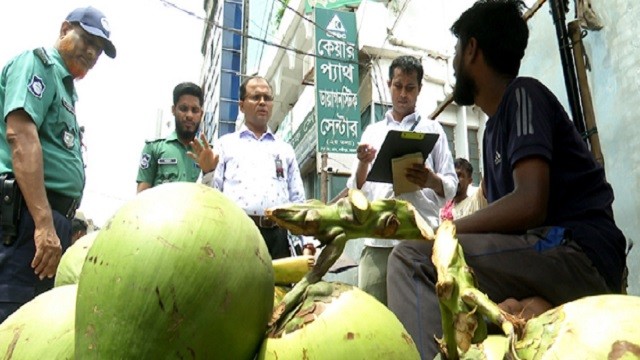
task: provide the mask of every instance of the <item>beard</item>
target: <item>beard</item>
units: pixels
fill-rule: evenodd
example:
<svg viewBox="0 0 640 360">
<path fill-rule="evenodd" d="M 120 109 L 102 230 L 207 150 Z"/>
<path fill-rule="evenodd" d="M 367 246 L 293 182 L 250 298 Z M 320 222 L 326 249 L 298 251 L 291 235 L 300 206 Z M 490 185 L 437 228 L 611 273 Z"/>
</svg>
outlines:
<svg viewBox="0 0 640 360">
<path fill-rule="evenodd" d="M 75 61 L 69 61 L 67 64 L 68 69 L 70 74 L 72 75 L 74 79 L 79 80 L 84 78 L 88 72 L 88 70 L 83 66 L 79 64 Z"/>
<path fill-rule="evenodd" d="M 463 68 L 459 70 L 456 79 L 456 84 L 453 91 L 453 98 L 456 103 L 463 106 L 469 106 L 474 105 L 475 101 L 476 85 L 474 79 L 467 75 Z"/>
<path fill-rule="evenodd" d="M 79 61 L 73 58 L 75 46 L 71 38 L 65 38 L 60 40 L 58 50 L 67 68 L 67 69 L 74 79 L 81 79 L 85 77 L 89 69 L 85 66 Z"/>
<path fill-rule="evenodd" d="M 194 139 L 200 125 L 199 123 L 195 126 L 195 130 L 194 131 L 190 131 L 184 128 L 180 122 L 176 118 L 175 120 L 175 129 L 176 133 L 180 139 L 187 139 L 191 140 Z"/>
</svg>

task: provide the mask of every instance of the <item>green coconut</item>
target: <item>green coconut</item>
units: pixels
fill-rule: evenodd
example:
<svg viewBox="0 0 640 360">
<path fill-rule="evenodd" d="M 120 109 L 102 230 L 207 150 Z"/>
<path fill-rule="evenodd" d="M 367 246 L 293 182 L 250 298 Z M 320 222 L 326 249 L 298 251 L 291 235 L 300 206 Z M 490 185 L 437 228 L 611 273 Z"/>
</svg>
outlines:
<svg viewBox="0 0 640 360">
<path fill-rule="evenodd" d="M 309 285 L 305 292 L 302 302 L 289 314 L 282 314 L 286 318 L 283 327 L 268 335 L 261 348 L 258 359 L 262 360 L 311 359 L 317 360 L 354 359 L 382 360 L 393 359 L 421 359 L 413 340 L 393 313 L 373 297 L 355 287 L 340 283 L 323 281 Z"/>
<path fill-rule="evenodd" d="M 550 310 L 537 317 L 530 320 L 526 323 L 524 334 L 514 344 L 515 354 L 522 359 L 640 359 L 640 297 L 623 295 L 600 295 L 582 298 L 565 304 Z"/>
<path fill-rule="evenodd" d="M 86 256 L 96 237 L 97 237 L 98 231 L 94 231 L 85 235 L 79 239 L 71 246 L 67 249 L 61 258 L 57 270 L 54 283 L 54 286 L 58 286 L 78 283 L 79 276 L 85 261 Z"/>
<path fill-rule="evenodd" d="M 77 285 L 64 285 L 43 293 L 21 307 L 0 324 L 0 358 L 7 360 L 55 359 L 60 360 L 74 359 L 74 328 L 75 304 Z"/>
<path fill-rule="evenodd" d="M 201 359 L 252 359 L 260 345 L 273 307 L 274 279 L 271 261 L 266 245 L 257 228 L 244 211 L 215 189 L 203 185 L 183 182 L 164 184 L 142 192 L 118 210 L 101 230 L 89 252 L 79 280 L 76 323 L 76 358 L 81 359 L 162 359 L 166 358 Z"/>
</svg>

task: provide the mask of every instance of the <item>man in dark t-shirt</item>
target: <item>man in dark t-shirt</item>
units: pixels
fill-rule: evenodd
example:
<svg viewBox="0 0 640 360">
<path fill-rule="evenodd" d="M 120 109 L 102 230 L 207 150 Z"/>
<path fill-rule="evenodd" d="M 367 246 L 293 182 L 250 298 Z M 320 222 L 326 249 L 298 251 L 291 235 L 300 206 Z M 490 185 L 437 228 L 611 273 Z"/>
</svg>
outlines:
<svg viewBox="0 0 640 360">
<path fill-rule="evenodd" d="M 487 122 L 484 140 L 484 154 L 485 183 L 488 201 L 493 202 L 513 192 L 515 187 L 513 173 L 518 161 L 531 157 L 538 157 L 548 164 L 548 193 L 546 217 L 540 225 L 560 227 L 564 232 L 559 240 L 572 239 L 579 245 L 603 277 L 610 289 L 615 290 L 621 289 L 622 273 L 624 266 L 624 237 L 614 223 L 611 205 L 614 198 L 611 186 L 606 182 L 603 168 L 597 164 L 559 102 L 547 88 L 535 79 L 527 78 L 515 78 L 508 86 L 496 113 Z"/>
<path fill-rule="evenodd" d="M 589 295 L 622 292 L 622 272 L 625 266 L 625 238 L 615 224 L 611 206 L 614 198 L 612 188 L 606 181 L 603 168 L 596 162 L 555 96 L 537 80 L 517 76 L 528 38 L 528 28 L 522 17 L 523 2 L 515 0 L 483 0 L 464 12 L 451 29 L 458 40 L 453 64 L 456 75 L 454 99 L 460 105 L 477 105 L 489 116 L 484 133 L 483 152 L 484 176 L 483 185 L 489 206 L 455 222 L 458 237 L 468 264 L 475 273 L 479 288 L 497 303 L 518 303 L 528 299 L 538 299 L 537 304 L 555 306 Z M 432 242 L 404 242 L 396 247 L 389 258 L 388 283 L 388 306 L 396 314 L 416 343 L 423 359 L 432 359 L 439 350 L 433 336 L 442 336 L 440 313 L 435 288 L 437 273 L 431 261 Z M 502 309 L 509 311 L 512 307 L 505 305 Z"/>
</svg>

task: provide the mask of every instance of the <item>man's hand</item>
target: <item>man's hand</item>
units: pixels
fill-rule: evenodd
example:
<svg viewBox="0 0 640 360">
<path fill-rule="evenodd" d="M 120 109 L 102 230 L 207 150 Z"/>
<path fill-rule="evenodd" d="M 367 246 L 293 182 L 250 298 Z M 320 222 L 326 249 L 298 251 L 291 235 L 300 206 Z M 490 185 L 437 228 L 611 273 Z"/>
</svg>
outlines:
<svg viewBox="0 0 640 360">
<path fill-rule="evenodd" d="M 17 181 L 21 189 L 29 189 L 22 192 L 25 202 L 34 221 L 35 227 L 34 233 L 35 253 L 31 265 L 37 275 L 42 279 L 54 277 L 61 257 L 62 248 L 53 223 L 52 211 L 47 200 L 44 182 L 44 173 L 43 154 L 37 127 L 29 115 L 22 108 L 7 114 L 6 123 L 6 138 L 10 146 L 14 173 Z"/>
<path fill-rule="evenodd" d="M 413 164 L 412 168 L 408 168 L 406 174 L 407 180 L 423 188 L 429 188 L 435 191 L 439 196 L 444 197 L 444 190 L 441 178 L 435 173 L 431 169 L 427 168 L 424 164 Z"/>
<path fill-rule="evenodd" d="M 35 254 L 31 267 L 35 269 L 35 274 L 38 275 L 41 280 L 46 277 L 51 278 L 55 276 L 58 265 L 61 258 L 62 250 L 59 238 L 56 233 L 55 229 L 53 225 L 43 228 L 36 227 L 34 232 Z"/>
<path fill-rule="evenodd" d="M 375 158 L 377 151 L 375 148 L 368 144 L 359 144 L 356 151 L 359 162 L 356 171 L 356 185 L 358 189 L 361 189 L 365 182 L 369 169 L 369 165 Z"/>
<path fill-rule="evenodd" d="M 375 158 L 377 150 L 370 145 L 366 144 L 359 144 L 356 151 L 357 153 L 357 157 L 360 162 L 367 164 L 371 163 Z"/>
<path fill-rule="evenodd" d="M 196 140 L 189 143 L 194 152 L 188 151 L 187 154 L 188 156 L 195 161 L 196 161 L 201 169 L 205 174 L 215 170 L 219 161 L 219 156 L 213 152 L 212 148 L 208 142 L 204 133 L 200 135 L 201 142 Z"/>
<path fill-rule="evenodd" d="M 312 243 L 308 243 L 303 246 L 302 256 L 303 255 L 305 255 L 314 256 L 316 252 L 316 248 L 314 244 Z"/>
</svg>

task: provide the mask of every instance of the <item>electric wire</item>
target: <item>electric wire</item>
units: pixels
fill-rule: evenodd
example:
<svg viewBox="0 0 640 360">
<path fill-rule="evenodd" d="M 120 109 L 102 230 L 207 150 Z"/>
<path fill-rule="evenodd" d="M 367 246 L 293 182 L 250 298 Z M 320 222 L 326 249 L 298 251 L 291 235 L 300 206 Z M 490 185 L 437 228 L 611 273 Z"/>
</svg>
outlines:
<svg viewBox="0 0 640 360">
<path fill-rule="evenodd" d="M 245 38 L 255 40 L 264 44 L 275 47 L 301 55 L 309 56 L 329 60 L 336 60 L 330 57 L 307 52 L 270 41 L 262 38 L 247 34 L 243 31 L 231 28 L 221 25 L 214 21 L 205 18 L 187 9 L 181 7 L 167 0 L 158 0 L 167 6 L 172 7 L 217 28 L 231 32 Z M 362 65 L 357 61 L 345 59 L 340 62 L 358 65 Z"/>
<path fill-rule="evenodd" d="M 273 13 L 275 6 L 275 2 L 271 2 L 271 6 L 267 20 L 267 25 L 266 30 L 263 37 L 264 38 L 266 39 L 268 34 L 269 28 L 271 24 L 271 21 Z M 258 69 L 259 69 L 261 64 L 264 53 L 265 45 L 264 43 L 261 48 L 260 53 L 257 64 Z"/>
</svg>

